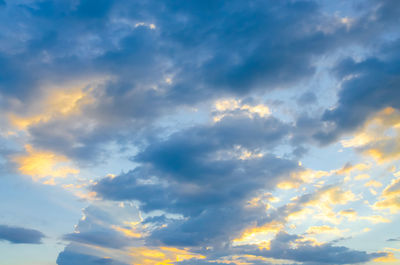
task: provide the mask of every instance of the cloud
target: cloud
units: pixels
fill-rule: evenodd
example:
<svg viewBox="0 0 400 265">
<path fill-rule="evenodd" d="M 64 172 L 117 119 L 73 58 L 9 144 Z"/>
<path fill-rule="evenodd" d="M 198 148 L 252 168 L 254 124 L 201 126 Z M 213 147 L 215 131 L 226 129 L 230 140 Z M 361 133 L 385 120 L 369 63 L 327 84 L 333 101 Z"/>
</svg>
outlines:
<svg viewBox="0 0 400 265">
<path fill-rule="evenodd" d="M 63 236 L 63 240 L 76 242 L 90 244 L 98 245 L 106 247 L 117 248 L 121 248 L 128 245 L 128 241 L 117 233 L 111 230 L 103 229 L 93 229 L 92 231 L 88 232 L 71 233 Z"/>
<path fill-rule="evenodd" d="M 288 177 L 290 172 L 301 169 L 295 162 L 268 154 L 243 159 L 240 148 L 253 152 L 272 149 L 281 142 L 287 133 L 288 126 L 271 117 L 251 117 L 238 115 L 233 117 L 225 117 L 219 121 L 210 125 L 195 126 L 171 135 L 166 139 L 155 141 L 134 157 L 134 161 L 142 165 L 131 171 L 112 178 L 105 177 L 92 188 L 98 195 L 106 199 L 117 200 L 131 200 L 140 202 L 140 209 L 145 212 L 160 210 L 169 213 L 182 215 L 183 219 L 172 221 L 167 226 L 156 229 L 148 239 L 153 244 L 160 242 L 167 245 L 176 246 L 211 244 L 221 244 L 227 240 L 232 239 L 243 229 L 246 224 L 254 221 L 262 222 L 266 215 L 261 210 L 263 206 L 251 208 L 245 207 L 248 200 L 260 191 L 273 189 L 278 182 Z M 214 216 L 221 216 L 217 220 Z"/>
<path fill-rule="evenodd" d="M 3 108 L 19 117 L 23 110 L 32 110 L 30 106 L 50 93 L 43 87 L 50 87 L 59 92 L 61 84 L 98 77 L 111 77 L 108 81 L 96 86 L 91 96 L 94 104 L 86 104 L 78 116 L 54 115 L 59 112 L 54 109 L 45 114 L 47 118 L 24 123 L 31 137 L 30 141 L 34 147 L 58 152 L 73 159 L 93 161 L 104 153 L 104 145 L 113 141 L 124 142 L 161 117 L 173 113 L 180 107 L 188 106 L 226 96 L 243 96 L 256 91 L 262 93 L 287 87 L 311 77 L 315 71 L 314 57 L 331 52 L 341 45 L 353 42 L 358 34 L 346 30 L 346 25 L 338 22 L 334 15 L 325 14 L 319 5 L 312 1 L 270 1 L 266 4 L 262 2 L 224 1 L 211 2 L 195 1 L 189 4 L 184 1 L 160 3 L 156 1 L 141 3 L 129 1 L 106 1 L 97 2 L 87 0 L 74 3 L 67 1 L 54 1 L 27 2 L 20 5 L 13 3 L 7 5 L 8 12 L 2 16 L 6 42 L 0 42 L 5 48 L 0 51 L 0 65 L 4 66 L 0 80 L 0 92 L 5 98 Z"/>
<path fill-rule="evenodd" d="M 242 257 L 237 261 L 245 262 L 251 264 L 277 264 L 278 261 L 283 264 L 290 264 L 290 261 L 302 264 L 360 264 L 380 258 L 390 257 L 390 253 L 384 252 L 366 253 L 368 252 L 350 249 L 342 246 L 335 246 L 331 243 L 317 243 L 299 235 L 289 234 L 285 232 L 279 232 L 270 242 L 267 246 L 253 245 L 245 245 L 237 246 L 222 250 L 213 254 L 213 259 L 207 260 L 212 262 L 216 260 L 222 260 L 229 264 L 229 261 L 236 261 L 231 257 Z M 262 258 L 267 258 L 263 262 Z M 260 257 L 257 259 L 252 259 L 256 257 Z M 253 262 L 257 260 L 260 262 Z"/>
<path fill-rule="evenodd" d="M 399 109 L 400 106 L 395 99 L 399 97 L 399 81 L 398 77 L 400 73 L 399 60 L 398 56 L 391 56 L 398 53 L 400 46 L 400 40 L 392 42 L 388 47 L 382 47 L 381 53 L 375 57 L 369 57 L 357 62 L 351 58 L 344 60 L 337 66 L 336 70 L 342 82 L 342 88 L 338 95 L 339 99 L 337 105 L 332 109 L 325 111 L 322 117 L 323 121 L 332 123 L 331 129 L 326 132 L 320 132 L 315 135 L 319 140 L 326 143 L 334 141 L 341 135 L 361 128 L 364 123 L 375 114 L 380 111 L 387 108 Z"/>
<path fill-rule="evenodd" d="M 37 230 L 24 228 L 20 227 L 16 227 L 5 225 L 0 225 L 0 241 L 2 240 L 7 241 L 14 244 L 41 244 L 42 240 L 45 236 L 43 233 Z"/>
<path fill-rule="evenodd" d="M 66 250 L 60 253 L 56 261 L 58 265 L 128 265 L 125 263 L 119 262 L 107 257 L 99 257 L 80 253 Z"/>
<path fill-rule="evenodd" d="M 317 98 L 315 94 L 313 92 L 309 91 L 304 93 L 297 99 L 297 103 L 302 106 L 304 105 L 311 104 L 315 104 L 317 102 Z"/>
<path fill-rule="evenodd" d="M 400 241 L 400 237 L 396 238 L 391 238 L 386 240 L 386 241 L 391 242 L 395 242 Z"/>
<path fill-rule="evenodd" d="M 37 181 L 42 180 L 44 184 L 54 184 L 54 178 L 64 178 L 70 175 L 76 175 L 80 171 L 68 165 L 68 160 L 66 157 L 50 152 L 35 150 L 29 145 L 25 147 L 28 154 L 23 154 L 12 157 L 16 164 L 17 163 L 19 172 L 22 174 L 31 176 L 33 180 Z"/>
<path fill-rule="evenodd" d="M 136 222 L 138 218 L 135 213 L 137 212 L 136 207 L 128 205 L 123 207 L 119 207 L 112 203 L 96 202 L 83 210 L 84 217 L 79 222 L 74 232 L 69 234 L 63 235 L 62 239 L 71 243 L 82 244 L 89 246 L 117 249 L 122 249 L 125 247 L 132 245 L 132 237 L 125 232 L 128 231 L 135 232 L 129 224 L 129 221 Z M 123 220 L 128 223 L 124 223 L 120 220 L 128 215 L 129 219 Z M 136 233 L 140 234 L 140 230 Z"/>
<path fill-rule="evenodd" d="M 390 184 L 386 187 L 382 193 L 381 198 L 379 201 L 374 204 L 374 207 L 380 209 L 388 209 L 393 213 L 400 211 L 400 178 L 398 178 L 392 180 L 391 184 Z"/>
<path fill-rule="evenodd" d="M 367 253 L 286 233 L 298 221 L 309 216 L 320 223 L 310 225 L 308 234 L 340 234 L 341 227 L 336 229 L 319 222 L 339 223 L 357 218 L 356 210 L 340 210 L 358 199 L 359 195 L 330 182 L 330 177 L 365 169 L 362 164 L 329 171 L 306 169 L 295 159 L 303 156 L 316 142 L 323 144 L 332 143 L 346 133 L 361 133 L 341 144 L 372 155 L 379 161 L 398 158 L 398 137 L 379 138 L 373 133 L 362 131 L 379 111 L 399 109 L 399 41 L 395 41 L 400 11 L 398 1 L 369 0 L 342 14 L 323 1 L 302 0 L 272 1 L 208 0 L 144 1 L 80 0 L 6 2 L 0 0 L 0 121 L 5 121 L 4 132 L 14 135 L 15 145 L 26 145 L 26 153 L 12 154 L 20 173 L 51 184 L 54 179 L 78 174 L 77 165 L 83 166 L 82 174 L 102 171 L 96 167 L 86 170 L 85 166 L 96 166 L 114 155 L 106 149 L 132 148 L 132 170 L 90 181 L 91 195 L 97 194 L 97 200 L 86 209 L 74 232 L 61 237 L 68 245 L 58 258 L 58 264 L 113 264 L 132 263 L 172 262 L 183 256 L 182 264 L 225 264 L 244 264 L 268 264 L 271 259 L 286 259 L 295 262 L 322 264 L 360 263 L 384 257 L 386 253 Z M 321 78 L 321 73 L 330 75 L 317 82 L 332 87 L 339 81 L 338 103 L 332 107 L 325 104 L 333 99 L 317 98 L 320 93 L 307 82 Z M 374 206 L 383 209 L 398 209 L 397 183 L 391 183 Z M 283 113 L 277 113 L 267 97 L 284 97 L 297 91 Z M 274 204 L 264 196 L 270 192 L 289 197 L 296 191 L 296 197 Z M 388 222 L 383 216 L 373 215 L 359 218 L 373 222 Z M 249 240 L 266 235 L 262 244 L 248 246 Z M 385 120 L 383 127 L 391 131 L 398 123 Z M 316 109 L 312 113 L 302 112 L 304 104 Z M 335 65 L 335 79 L 330 81 L 331 65 Z M 379 183 L 370 181 L 365 185 L 378 187 Z M 65 187 L 75 188 L 69 183 Z"/>
<path fill-rule="evenodd" d="M 386 256 L 386 253 L 373 253 L 369 254 L 363 251 L 358 251 L 343 247 L 334 246 L 328 243 L 314 246 L 307 241 L 303 242 L 300 241 L 301 237 L 294 235 L 287 234 L 282 232 L 277 235 L 274 240 L 272 240 L 269 250 L 261 250 L 260 255 L 270 256 L 275 258 L 288 259 L 301 262 L 311 262 L 325 264 L 355 264 L 369 261 L 375 258 Z M 292 248 L 290 246 L 291 243 L 296 246 Z"/>
<path fill-rule="evenodd" d="M 216 262 L 204 260 L 190 259 L 191 260 L 182 261 L 175 264 L 178 265 L 236 265 L 235 263 L 229 262 Z"/>
</svg>

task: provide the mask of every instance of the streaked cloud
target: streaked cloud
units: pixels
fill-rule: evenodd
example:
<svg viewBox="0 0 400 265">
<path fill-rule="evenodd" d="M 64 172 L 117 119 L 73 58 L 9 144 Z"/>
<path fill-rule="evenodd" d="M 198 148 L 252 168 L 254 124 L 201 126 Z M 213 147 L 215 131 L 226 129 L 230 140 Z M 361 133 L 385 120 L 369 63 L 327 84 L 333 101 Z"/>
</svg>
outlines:
<svg viewBox="0 0 400 265">
<path fill-rule="evenodd" d="M 20 227 L 17 227 L 5 225 L 0 225 L 0 241 L 7 241 L 14 244 L 40 244 L 42 243 L 42 239 L 46 236 L 41 232 L 37 230 Z"/>
</svg>

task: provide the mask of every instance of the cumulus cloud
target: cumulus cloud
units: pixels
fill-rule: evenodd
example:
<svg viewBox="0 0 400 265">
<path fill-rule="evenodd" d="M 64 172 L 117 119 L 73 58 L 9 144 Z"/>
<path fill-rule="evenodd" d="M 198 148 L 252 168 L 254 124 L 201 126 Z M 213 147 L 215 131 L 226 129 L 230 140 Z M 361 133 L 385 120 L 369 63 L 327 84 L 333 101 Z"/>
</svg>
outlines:
<svg viewBox="0 0 400 265">
<path fill-rule="evenodd" d="M 347 248 L 334 246 L 330 244 L 312 245 L 310 242 L 298 240 L 302 237 L 285 233 L 279 233 L 271 242 L 269 250 L 260 250 L 260 255 L 270 256 L 275 258 L 288 259 L 301 262 L 309 262 L 319 264 L 353 264 L 365 262 L 372 260 L 372 259 L 382 257 L 388 255 L 385 253 L 373 253 L 369 254 L 364 251 L 358 251 Z M 295 247 L 290 247 L 290 243 L 294 243 Z"/>
<path fill-rule="evenodd" d="M 111 78 L 92 90 L 93 102 L 82 109 L 82 114 L 71 117 L 59 116 L 32 124 L 26 128 L 32 137 L 31 142 L 37 147 L 54 150 L 79 160 L 94 160 L 101 154 L 106 142 L 122 141 L 158 118 L 173 112 L 179 107 L 191 105 L 228 95 L 243 96 L 255 91 L 264 92 L 283 88 L 312 76 L 315 71 L 314 57 L 336 49 L 340 45 L 355 42 L 365 30 L 360 27 L 351 32 L 333 16 L 326 15 L 317 2 L 309 1 L 256 1 L 252 2 L 234 1 L 195 1 L 189 4 L 184 1 L 172 2 L 103 1 L 96 4 L 92 1 L 56 1 L 33 1 L 20 4 L 10 3 L 4 12 L 4 31 L 7 36 L 7 42 L 0 42 L 0 64 L 4 66 L 0 80 L 0 88 L 7 111 L 19 114 L 31 109 L 31 104 L 48 93 L 44 87 L 58 86 L 76 80 L 88 80 L 101 76 Z M 7 23 L 12 16 L 15 23 Z"/>
<path fill-rule="evenodd" d="M 115 200 L 132 200 L 140 202 L 140 209 L 146 212 L 160 210 L 170 213 L 183 215 L 184 219 L 175 221 L 167 227 L 154 231 L 149 240 L 160 241 L 168 245 L 198 245 L 203 243 L 214 244 L 220 244 L 241 230 L 244 224 L 254 219 L 262 222 L 263 215 L 259 212 L 260 208 L 249 209 L 245 208 L 245 202 L 256 193 L 265 189 L 271 189 L 291 171 L 300 170 L 297 164 L 289 160 L 275 157 L 270 154 L 243 159 L 240 149 L 237 154 L 235 146 L 239 146 L 251 152 L 265 148 L 272 148 L 281 141 L 287 130 L 287 126 L 272 118 L 253 118 L 240 117 L 227 117 L 212 125 L 195 127 L 173 134 L 166 140 L 155 141 L 140 153 L 136 155 L 134 159 L 143 165 L 131 171 L 113 178 L 104 178 L 93 187 L 94 191 L 104 198 Z M 215 221 L 215 216 L 225 216 Z"/>
<path fill-rule="evenodd" d="M 354 139 L 341 141 L 342 147 L 373 154 L 377 161 L 398 158 L 399 153 L 397 121 L 387 115 L 380 122 L 391 137 L 377 137 L 380 133 L 364 130 L 381 111 L 399 111 L 400 42 L 397 35 L 400 13 L 400 3 L 395 0 L 380 1 L 374 0 L 327 4 L 318 0 L 250 1 L 194 0 L 159 1 L 67 0 L 0 1 L 0 121 L 4 126 L 0 133 L 27 151 L 10 154 L 21 173 L 54 185 L 54 179 L 86 174 L 87 167 L 96 166 L 113 155 L 108 150 L 130 149 L 131 170 L 91 180 L 84 184 L 97 199 L 83 211 L 84 216 L 72 232 L 59 237 L 68 244 L 57 260 L 58 265 L 81 264 L 149 264 L 165 262 L 180 264 L 273 264 L 279 259 L 281 263 L 324 264 L 356 264 L 387 257 L 387 253 L 369 253 L 338 246 L 331 242 L 319 242 L 310 235 L 331 234 L 338 236 L 345 230 L 330 226 L 357 219 L 359 212 L 353 209 L 361 195 L 335 181 L 353 170 L 366 170 L 365 164 L 348 165 L 339 170 L 306 170 L 298 160 L 317 144 L 331 144 L 347 133 L 355 133 Z M 0 225 L 0 239 L 15 243 L 40 243 L 44 236 L 38 231 Z M 399 210 L 399 179 L 386 186 L 378 201 L 372 204 L 375 209 L 391 209 L 393 214 Z M 313 220 L 302 235 L 293 231 L 298 221 L 312 214 Z M 288 107 L 279 112 L 267 97 L 286 97 L 284 103 Z M 358 218 L 374 222 L 389 222 L 384 216 L 372 215 Z M 338 87 L 337 104 L 332 90 L 325 99 L 320 92 L 327 87 Z M 382 185 L 368 172 L 372 179 L 364 186 L 378 188 Z M 283 194 L 285 202 L 273 201 L 274 192 Z M 343 5 L 354 5 L 349 9 L 334 10 Z M 357 179 L 361 182 L 367 175 L 360 175 Z"/>
<path fill-rule="evenodd" d="M 399 96 L 399 79 L 398 77 L 400 73 L 398 56 L 391 56 L 398 53 L 400 46 L 400 42 L 398 40 L 383 48 L 382 55 L 378 57 L 370 57 L 358 62 L 350 58 L 343 61 L 337 66 L 337 71 L 340 78 L 343 79 L 342 89 L 339 93 L 339 99 L 336 107 L 330 110 L 325 111 L 323 115 L 323 120 L 332 123 L 331 128 L 326 132 L 320 132 L 316 134 L 316 137 L 323 142 L 331 142 L 344 133 L 348 133 L 360 128 L 366 121 L 379 111 L 389 107 L 396 109 L 400 108 L 397 99 Z"/>
</svg>

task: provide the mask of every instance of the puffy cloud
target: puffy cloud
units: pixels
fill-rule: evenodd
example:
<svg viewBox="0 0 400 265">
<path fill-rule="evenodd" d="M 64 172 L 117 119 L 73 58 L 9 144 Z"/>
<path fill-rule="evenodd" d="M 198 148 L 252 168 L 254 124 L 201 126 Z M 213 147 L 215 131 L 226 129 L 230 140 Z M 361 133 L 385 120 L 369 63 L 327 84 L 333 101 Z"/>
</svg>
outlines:
<svg viewBox="0 0 400 265">
<path fill-rule="evenodd" d="M 35 181 L 43 180 L 43 184 L 54 184 L 54 178 L 64 178 L 70 175 L 76 175 L 80 171 L 68 165 L 70 161 L 66 157 L 47 151 L 34 150 L 30 145 L 25 146 L 27 154 L 16 155 L 13 159 L 18 165 L 18 169 L 22 174 L 31 176 Z"/>
<path fill-rule="evenodd" d="M 383 163 L 395 160 L 400 156 L 400 148 L 399 144 L 400 134 L 399 128 L 400 120 L 400 111 L 390 107 L 388 107 L 375 114 L 358 130 L 355 133 L 350 139 L 342 140 L 341 142 L 344 147 L 349 148 L 354 148 L 358 151 L 375 159 L 379 163 Z"/>
<path fill-rule="evenodd" d="M 2 8 L 2 31 L 5 37 L 0 43 L 0 65 L 4 66 L 0 80 L 0 89 L 7 112 L 17 113 L 15 122 L 26 127 L 32 137 L 31 142 L 37 147 L 54 150 L 76 159 L 95 160 L 107 142 L 125 140 L 160 117 L 173 112 L 179 107 L 191 105 L 222 96 L 242 96 L 254 91 L 264 92 L 283 88 L 312 76 L 315 71 L 315 56 L 331 52 L 341 45 L 346 46 L 361 37 L 365 31 L 360 25 L 349 32 L 348 26 L 337 22 L 336 16 L 326 14 L 315 1 L 256 1 L 252 2 L 234 1 L 195 1 L 189 4 L 184 1 L 170 2 L 149 1 L 142 3 L 135 1 L 102 1 L 95 5 L 93 1 L 86 0 L 74 3 L 69 1 L 33 1 L 7 4 L 7 9 Z M 72 118 L 58 115 L 54 116 L 59 111 L 53 110 L 51 115 L 53 119 L 31 115 L 20 117 L 22 101 L 25 109 L 42 97 L 52 94 L 42 88 L 51 86 L 56 92 L 64 90 L 59 85 L 78 80 L 87 80 L 98 76 L 111 78 L 100 86 L 95 86 L 90 94 L 94 101 Z M 251 113 L 264 114 L 268 112 L 264 106 L 252 106 L 247 110 Z M 388 18 L 380 15 L 378 20 Z M 70 103 L 77 103 L 71 98 Z M 79 105 L 84 105 L 81 99 Z"/>
<path fill-rule="evenodd" d="M 289 259 L 301 262 L 311 262 L 322 264 L 352 264 L 366 262 L 375 258 L 387 256 L 387 253 L 371 253 L 371 254 L 361 251 L 352 250 L 345 247 L 340 247 L 334 246 L 328 243 L 314 246 L 310 244 L 311 243 L 306 241 L 304 242 L 300 241 L 301 237 L 294 235 L 287 234 L 282 232 L 277 235 L 275 239 L 271 242 L 269 250 L 260 250 L 260 254 L 280 259 Z M 294 248 L 289 246 L 294 243 Z"/>
<path fill-rule="evenodd" d="M 338 95 L 339 99 L 337 105 L 332 109 L 326 111 L 323 116 L 323 120 L 330 123 L 328 131 L 317 133 L 315 136 L 323 142 L 331 142 L 344 133 L 348 133 L 360 128 L 370 118 L 378 112 L 384 109 L 390 108 L 399 110 L 400 106 L 395 99 L 399 97 L 398 87 L 399 87 L 399 57 L 392 55 L 399 51 L 400 41 L 397 40 L 388 47 L 384 47 L 382 53 L 379 57 L 371 57 L 357 62 L 353 59 L 348 59 L 341 62 L 337 67 L 338 75 L 343 79 L 342 88 Z"/>
<path fill-rule="evenodd" d="M 398 178 L 393 180 L 391 184 L 386 187 L 382 193 L 381 198 L 381 200 L 380 200 L 374 204 L 374 207 L 381 209 L 388 209 L 392 212 L 395 213 L 399 211 L 400 209 L 400 178 Z"/>
<path fill-rule="evenodd" d="M 0 240 L 8 241 L 9 242 L 15 244 L 40 244 L 42 243 L 42 239 L 46 236 L 41 232 L 37 230 L 24 228 L 20 227 L 16 227 L 5 225 L 0 225 Z"/>
<path fill-rule="evenodd" d="M 278 182 L 288 176 L 290 172 L 301 169 L 296 163 L 267 153 L 260 157 L 251 157 L 244 159 L 234 153 L 235 146 L 240 146 L 250 151 L 270 149 L 279 144 L 287 132 L 287 126 L 271 117 L 236 117 L 226 117 L 212 125 L 197 126 L 173 134 L 164 140 L 154 141 L 133 159 L 142 165 L 131 171 L 113 178 L 105 178 L 99 181 L 92 189 L 104 198 L 115 200 L 131 200 L 140 202 L 140 209 L 146 212 L 158 210 L 182 215 L 183 219 L 173 221 L 166 226 L 153 231 L 148 240 L 153 242 L 161 242 L 168 245 L 183 246 L 188 245 L 195 246 L 205 244 L 220 244 L 234 238 L 248 223 L 257 222 L 265 222 L 266 215 L 261 211 L 263 207 L 246 207 L 247 202 L 257 193 L 273 189 Z M 215 219 L 215 215 L 222 218 Z"/>
<path fill-rule="evenodd" d="M 94 202 L 92 205 L 84 209 L 83 214 L 83 218 L 80 220 L 73 233 L 67 234 L 62 237 L 63 240 L 78 244 L 83 244 L 89 246 L 95 246 L 116 249 L 121 249 L 132 244 L 132 238 L 129 233 L 127 235 L 126 231 L 131 231 L 133 234 L 134 230 L 129 226 L 130 222 L 137 222 L 138 219 L 136 207 L 129 205 L 119 207 L 117 204 L 97 202 Z M 121 219 L 128 216 L 129 218 L 122 221 Z M 140 234 L 140 230 L 136 233 Z M 119 216 L 112 216 L 117 214 Z"/>
<path fill-rule="evenodd" d="M 327 9 L 323 1 L 294 0 L 280 1 L 154 1 L 120 1 L 102 0 L 5 2 L 0 0 L 0 121 L 7 120 L 4 134 L 14 134 L 17 143 L 27 144 L 26 154 L 13 154 L 20 172 L 51 184 L 54 179 L 77 174 L 76 165 L 94 165 L 109 156 L 105 148 L 112 142 L 114 148 L 133 148 L 137 152 L 131 159 L 135 166 L 132 170 L 94 181 L 90 195 L 98 195 L 96 201 L 84 210 L 85 218 L 78 223 L 74 232 L 61 237 L 70 244 L 58 257 L 58 264 L 242 264 L 267 264 L 283 258 L 282 263 L 337 264 L 360 263 L 388 256 L 384 253 L 368 253 L 281 232 L 306 217 L 339 225 L 342 220 L 355 220 L 356 210 L 340 210 L 359 198 L 356 194 L 325 179 L 368 169 L 368 164 L 348 165 L 339 170 L 321 170 L 305 169 L 291 157 L 302 157 L 313 142 L 329 143 L 346 133 L 362 130 L 376 113 L 387 108 L 398 110 L 399 42 L 394 41 L 373 56 L 342 60 L 355 47 L 366 54 L 374 49 L 371 39 L 384 42 L 398 23 L 400 5 L 395 0 L 381 1 L 371 0 L 359 5 L 366 11 L 343 15 Z M 355 148 L 380 160 L 398 158 L 397 137 L 380 137 L 368 131 L 342 142 L 343 146 Z M 341 85 L 337 105 L 330 109 L 306 81 L 320 76 L 337 56 L 341 62 L 334 68 Z M 294 103 L 286 113 L 275 114 L 271 106 L 263 103 L 267 92 L 285 96 L 283 88 L 308 86 L 292 97 Z M 386 188 L 375 207 L 383 208 L 397 204 L 396 184 Z M 285 188 L 296 188 L 296 197 L 277 206 L 264 195 L 276 191 L 285 195 Z M 329 233 L 338 235 L 342 229 L 319 224 L 309 226 L 308 234 Z M 203 106 L 214 120 L 204 124 L 186 110 Z M 360 221 L 388 222 L 382 215 L 360 216 Z M 179 110 L 191 122 L 190 127 L 173 121 Z M 391 131 L 399 123 L 383 121 L 383 127 Z M 303 113 L 304 105 L 316 108 L 315 113 Z M 371 180 L 365 185 L 377 188 L 380 184 Z M 69 183 L 63 186 L 71 189 L 77 186 Z M 100 203 L 111 202 L 110 209 Z"/>
</svg>

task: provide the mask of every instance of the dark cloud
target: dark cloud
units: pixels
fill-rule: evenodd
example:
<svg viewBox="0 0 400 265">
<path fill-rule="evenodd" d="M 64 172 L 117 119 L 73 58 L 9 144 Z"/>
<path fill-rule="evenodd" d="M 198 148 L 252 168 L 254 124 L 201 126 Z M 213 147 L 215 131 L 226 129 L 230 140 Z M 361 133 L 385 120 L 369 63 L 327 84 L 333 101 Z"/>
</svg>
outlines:
<svg viewBox="0 0 400 265">
<path fill-rule="evenodd" d="M 380 57 L 371 57 L 359 62 L 349 59 L 343 61 L 337 66 L 336 70 L 340 78 L 344 79 L 340 93 L 337 105 L 334 109 L 325 111 L 323 117 L 323 121 L 332 123 L 327 131 L 318 133 L 314 136 L 322 142 L 331 142 L 344 133 L 350 132 L 362 126 L 366 120 L 378 111 L 388 107 L 399 109 L 400 105 L 398 99 L 400 96 L 400 78 L 400 57 L 392 55 L 395 51 L 397 55 L 400 50 L 400 41 L 395 41 L 382 52 Z"/>
<path fill-rule="evenodd" d="M 97 245 L 112 248 L 121 248 L 128 245 L 128 240 L 116 232 L 109 229 L 93 229 L 89 232 L 71 233 L 63 236 L 63 240 L 76 242 Z"/>
<path fill-rule="evenodd" d="M 288 259 L 301 262 L 313 262 L 317 264 L 354 264 L 367 262 L 375 258 L 386 256 L 386 253 L 375 253 L 369 254 L 364 251 L 358 251 L 343 247 L 334 246 L 327 243 L 316 246 L 311 245 L 311 242 L 299 243 L 297 247 L 293 248 L 290 247 L 290 243 L 299 238 L 299 236 L 289 234 L 281 232 L 271 242 L 271 249 L 262 251 L 264 255 L 278 259 Z"/>
<path fill-rule="evenodd" d="M 128 265 L 125 263 L 119 262 L 114 260 L 110 258 L 105 258 L 89 255 L 71 251 L 67 250 L 61 252 L 58 257 L 56 261 L 58 265 Z"/>
<path fill-rule="evenodd" d="M 290 172 L 300 169 L 296 162 L 276 157 L 268 153 L 261 157 L 255 157 L 248 159 L 239 158 L 241 150 L 236 150 L 238 146 L 252 152 L 259 152 L 267 149 L 270 151 L 282 142 L 290 127 L 272 118 L 251 118 L 239 116 L 237 117 L 226 117 L 213 125 L 197 126 L 176 133 L 164 140 L 154 141 L 145 149 L 134 157 L 134 161 L 143 164 L 132 171 L 113 178 L 103 178 L 92 188 L 103 198 L 114 200 L 134 200 L 140 202 L 140 208 L 146 212 L 157 210 L 183 215 L 184 219 L 174 221 L 166 227 L 155 230 L 148 239 L 153 244 L 163 244 L 179 246 L 209 244 L 223 244 L 239 234 L 246 224 L 256 221 L 262 223 L 266 217 L 259 207 L 251 208 L 245 207 L 246 201 L 260 192 L 273 189 L 277 183 L 287 177 Z"/>
<path fill-rule="evenodd" d="M 124 247 L 129 245 L 131 241 L 121 233 L 111 228 L 111 224 L 116 222 L 114 218 L 105 210 L 107 209 L 101 209 L 101 207 L 94 205 L 92 205 L 84 209 L 85 218 L 79 221 L 77 228 L 78 230 L 73 233 L 67 234 L 62 237 L 63 240 L 72 242 L 73 243 L 81 243 L 91 245 L 117 249 L 121 249 Z M 101 219 L 101 222 L 97 221 Z"/>
<path fill-rule="evenodd" d="M 94 160 L 101 154 L 105 144 L 130 137 L 162 116 L 172 113 L 180 106 L 188 106 L 224 95 L 245 95 L 255 91 L 264 92 L 286 87 L 311 77 L 315 71 L 315 57 L 354 41 L 360 35 L 350 31 L 333 16 L 325 15 L 317 3 L 310 1 L 193 1 L 189 4 L 185 1 L 84 1 L 42 1 L 10 6 L 3 23 L 12 18 L 14 22 L 9 29 L 17 34 L 4 33 L 8 42 L 0 44 L 16 50 L 12 52 L 0 52 L 0 64 L 4 70 L 0 82 L 0 92 L 7 97 L 7 108 L 17 112 L 29 113 L 29 102 L 37 99 L 44 84 L 63 84 L 69 81 L 86 79 L 97 76 L 110 76 L 113 80 L 94 89 L 93 95 L 96 103 L 86 108 L 79 117 L 59 117 L 33 125 L 29 129 L 34 146 L 55 150 L 77 160 Z M 15 108 L 15 98 L 25 101 L 24 107 Z M 85 124 L 92 124 L 92 130 L 77 124 L 76 119 Z M 19 35 L 24 35 L 25 42 L 20 41 Z M 167 77 L 171 77 L 171 84 L 165 81 Z M 149 24 L 154 24 L 155 28 L 151 29 Z"/>
<path fill-rule="evenodd" d="M 390 242 L 396 242 L 400 241 L 400 237 L 396 238 L 391 238 L 386 241 Z"/>
<path fill-rule="evenodd" d="M 185 129 L 173 128 L 177 131 L 169 135 L 154 123 L 180 109 L 227 96 L 244 97 L 259 95 L 300 84 L 315 75 L 319 60 L 337 52 L 348 54 L 347 48 L 356 46 L 362 50 L 377 49 L 386 39 L 393 39 L 392 32 L 399 23 L 399 1 L 366 1 L 357 7 L 364 12 L 349 18 L 347 25 L 333 10 L 330 14 L 319 5 L 324 1 L 289 0 L 285 1 L 222 1 L 218 0 L 136 1 L 87 0 L 75 1 L 28 1 L 22 4 L 0 1 L 0 96 L 2 112 L 29 115 L 35 113 L 33 103 L 49 93 L 56 84 L 59 89 L 74 80 L 90 80 L 86 91 L 93 99 L 92 104 L 84 105 L 78 115 L 54 115 L 28 127 L 29 144 L 62 154 L 78 162 L 92 162 L 105 154 L 105 146 L 111 142 L 123 146 L 137 144 L 138 154 L 131 159 L 137 164 L 136 168 L 113 178 L 102 178 L 92 188 L 102 199 L 117 201 L 136 201 L 144 213 L 162 212 L 159 216 L 147 217 L 144 222 L 153 226 L 144 240 L 150 246 L 168 245 L 198 249 L 211 246 L 218 250 L 209 255 L 219 256 L 217 252 L 250 254 L 314 264 L 338 264 L 361 263 L 386 254 L 367 253 L 329 244 L 314 246 L 307 242 L 299 243 L 295 249 L 290 246 L 300 236 L 281 233 L 272 241 L 270 250 L 256 250 L 254 246 L 233 249 L 230 242 L 249 226 L 259 227 L 274 221 L 285 223 L 289 214 L 300 210 L 314 196 L 309 194 L 267 213 L 264 205 L 247 207 L 248 200 L 274 189 L 280 181 L 290 179 L 291 173 L 302 169 L 297 162 L 273 153 L 284 144 L 289 145 L 291 154 L 300 158 L 307 150 L 306 145 L 316 139 L 323 143 L 330 143 L 344 133 L 355 130 L 377 111 L 388 106 L 399 108 L 399 42 L 394 42 L 377 55 L 359 60 L 341 58 L 335 72 L 342 85 L 337 106 L 324 112 L 321 119 L 318 112 L 312 116 L 300 114 L 293 126 L 274 118 L 248 117 L 239 111 L 233 111 L 220 121 L 210 125 L 195 125 Z M 130 246 L 133 242 L 108 226 L 114 222 L 96 222 L 91 206 L 85 210 L 87 218 L 79 222 L 77 232 L 62 237 L 73 245 L 83 244 L 118 249 Z M 58 258 L 57 264 L 121 264 L 115 261 L 67 249 Z M 298 105 L 319 103 L 313 90 L 298 97 Z M 15 231 L 3 239 L 18 244 L 18 228 L 2 226 L 2 230 Z M 190 264 L 219 264 L 215 262 L 192 260 Z M 39 231 L 31 242 L 39 243 L 43 235 Z M 100 77 L 109 78 L 100 84 L 93 82 Z M 97 212 L 102 220 L 110 218 Z M 260 153 L 264 156 L 241 157 Z"/>
<path fill-rule="evenodd" d="M 226 262 L 222 263 L 218 262 L 214 262 L 205 260 L 193 259 L 189 259 L 191 260 L 187 260 L 175 263 L 177 265 L 236 265 L 236 263 L 228 262 L 228 263 Z"/>
<path fill-rule="evenodd" d="M 270 249 L 260 249 L 255 246 L 242 246 L 236 247 L 235 253 L 239 253 L 259 256 L 268 257 L 276 259 L 285 259 L 303 263 L 304 264 L 355 264 L 364 263 L 376 258 L 386 256 L 388 253 L 369 253 L 362 251 L 353 250 L 346 247 L 333 246 L 329 243 L 318 245 L 313 245 L 312 242 L 306 240 L 300 241 L 295 241 L 302 238 L 301 236 L 289 234 L 284 232 L 279 232 L 270 244 Z M 295 247 L 290 245 L 295 244 Z"/>
<path fill-rule="evenodd" d="M 297 99 L 297 103 L 301 106 L 315 103 L 317 102 L 317 98 L 315 94 L 313 92 L 309 91 L 304 93 Z"/>
<path fill-rule="evenodd" d="M 42 243 L 42 239 L 46 236 L 41 232 L 37 230 L 24 228 L 20 227 L 16 227 L 5 225 L 0 225 L 0 241 L 2 240 L 7 241 L 14 244 L 40 244 Z"/>
</svg>

